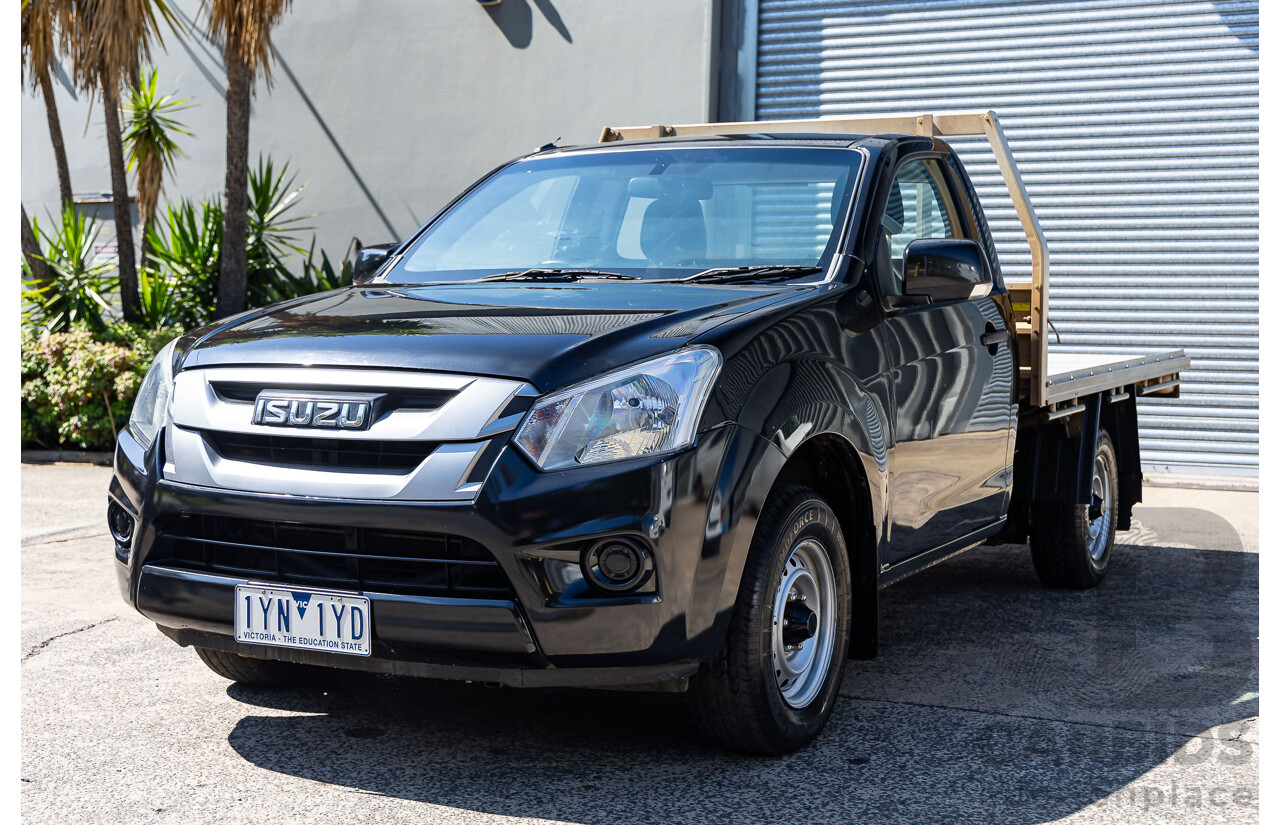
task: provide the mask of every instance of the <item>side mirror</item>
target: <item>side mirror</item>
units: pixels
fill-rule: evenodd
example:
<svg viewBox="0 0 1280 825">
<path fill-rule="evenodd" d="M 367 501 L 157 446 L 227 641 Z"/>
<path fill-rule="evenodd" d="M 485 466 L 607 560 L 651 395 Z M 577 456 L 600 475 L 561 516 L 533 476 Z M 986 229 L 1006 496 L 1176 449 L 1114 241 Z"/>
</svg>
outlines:
<svg viewBox="0 0 1280 825">
<path fill-rule="evenodd" d="M 356 252 L 353 264 L 353 284 L 360 284 L 368 282 L 378 270 L 399 248 L 399 243 L 364 246 Z"/>
<path fill-rule="evenodd" d="M 904 296 L 919 299 L 919 303 L 944 303 L 984 297 L 990 293 L 992 288 L 991 271 L 984 252 L 975 241 L 962 239 L 916 239 L 906 247 L 903 262 Z"/>
</svg>

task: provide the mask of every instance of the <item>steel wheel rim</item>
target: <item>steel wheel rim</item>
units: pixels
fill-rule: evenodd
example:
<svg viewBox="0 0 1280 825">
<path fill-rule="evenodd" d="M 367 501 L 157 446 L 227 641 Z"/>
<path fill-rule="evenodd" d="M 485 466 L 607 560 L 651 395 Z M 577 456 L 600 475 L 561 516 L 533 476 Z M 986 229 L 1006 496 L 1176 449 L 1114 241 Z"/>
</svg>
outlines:
<svg viewBox="0 0 1280 825">
<path fill-rule="evenodd" d="M 1109 464 L 1100 453 L 1095 457 L 1091 487 L 1091 498 L 1088 515 L 1089 553 L 1094 561 L 1100 561 L 1106 550 L 1111 523 L 1111 472 Z"/>
<path fill-rule="evenodd" d="M 775 679 L 782 698 L 792 708 L 801 709 L 811 704 L 821 691 L 832 663 L 836 619 L 834 574 L 823 547 L 816 539 L 805 539 L 792 548 L 785 562 L 773 603 L 773 621 L 771 637 L 771 658 Z M 788 617 L 805 608 L 817 615 L 812 622 L 813 634 L 800 642 L 795 640 L 796 626 Z M 786 634 L 791 634 L 790 645 Z"/>
</svg>

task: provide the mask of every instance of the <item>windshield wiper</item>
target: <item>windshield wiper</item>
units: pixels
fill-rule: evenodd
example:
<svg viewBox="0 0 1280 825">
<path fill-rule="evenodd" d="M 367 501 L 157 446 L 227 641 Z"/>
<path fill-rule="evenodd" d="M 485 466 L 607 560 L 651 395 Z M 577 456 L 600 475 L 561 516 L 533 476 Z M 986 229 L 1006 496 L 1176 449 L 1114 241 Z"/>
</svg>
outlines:
<svg viewBox="0 0 1280 825">
<path fill-rule="evenodd" d="M 477 282 L 523 280 L 574 281 L 589 278 L 624 280 L 637 280 L 639 276 L 589 269 L 570 269 L 532 268 L 530 269 L 501 273 L 477 279 Z"/>
<path fill-rule="evenodd" d="M 725 267 L 708 269 L 690 276 L 673 280 L 673 282 L 706 282 L 727 283 L 758 280 L 769 278 L 789 278 L 820 273 L 824 271 L 822 267 L 807 265 L 757 265 L 755 266 Z"/>
</svg>

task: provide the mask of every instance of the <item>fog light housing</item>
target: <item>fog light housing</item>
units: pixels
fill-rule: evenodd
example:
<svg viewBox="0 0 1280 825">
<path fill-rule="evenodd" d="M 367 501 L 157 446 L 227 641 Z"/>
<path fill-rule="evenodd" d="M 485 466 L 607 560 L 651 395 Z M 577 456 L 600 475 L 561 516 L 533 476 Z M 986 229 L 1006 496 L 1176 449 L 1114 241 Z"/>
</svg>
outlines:
<svg viewBox="0 0 1280 825">
<path fill-rule="evenodd" d="M 115 500 L 109 501 L 107 514 L 109 530 L 117 545 L 127 548 L 131 546 L 134 528 L 134 521 L 131 515 L 119 504 Z"/>
<path fill-rule="evenodd" d="M 583 555 L 582 566 L 585 577 L 594 587 L 609 592 L 623 592 L 636 589 L 647 581 L 652 571 L 652 559 L 647 549 L 636 542 L 625 538 L 613 538 L 596 543 Z"/>
</svg>

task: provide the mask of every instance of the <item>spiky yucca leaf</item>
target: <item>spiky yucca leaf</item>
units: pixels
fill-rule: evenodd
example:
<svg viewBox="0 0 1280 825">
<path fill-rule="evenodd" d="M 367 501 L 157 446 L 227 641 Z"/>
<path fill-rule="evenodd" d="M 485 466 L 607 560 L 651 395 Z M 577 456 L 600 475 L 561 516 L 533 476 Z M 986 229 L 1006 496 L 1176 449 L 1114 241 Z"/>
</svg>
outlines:
<svg viewBox="0 0 1280 825">
<path fill-rule="evenodd" d="M 177 302 L 173 322 L 175 326 L 192 327 L 203 325 L 211 319 L 215 304 L 223 221 L 223 213 L 220 204 L 209 202 L 198 204 L 185 199 L 176 204 L 169 204 L 158 222 L 146 239 L 150 259 L 166 279 L 173 283 Z"/>
<path fill-rule="evenodd" d="M 141 314 L 141 321 L 149 330 L 158 330 L 181 325 L 183 312 L 181 304 L 182 291 L 181 286 L 173 276 L 161 270 L 148 268 L 144 268 L 139 271 L 139 291 Z"/>
<path fill-rule="evenodd" d="M 248 246 L 251 269 L 257 261 L 280 262 L 294 253 L 305 255 L 306 251 L 297 243 L 297 233 L 314 228 L 304 223 L 317 215 L 295 215 L 290 213 L 298 206 L 305 184 L 295 187 L 296 174 L 290 174 L 288 161 L 278 168 L 271 158 L 260 155 L 256 167 L 248 171 Z"/>
</svg>

